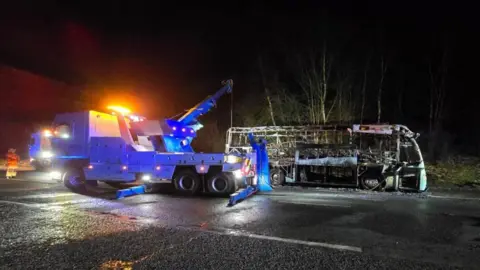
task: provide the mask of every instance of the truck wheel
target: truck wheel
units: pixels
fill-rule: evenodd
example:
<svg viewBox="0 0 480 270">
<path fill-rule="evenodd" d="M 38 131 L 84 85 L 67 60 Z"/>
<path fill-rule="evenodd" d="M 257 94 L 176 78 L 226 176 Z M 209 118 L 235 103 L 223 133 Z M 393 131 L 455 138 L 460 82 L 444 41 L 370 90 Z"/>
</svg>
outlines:
<svg viewBox="0 0 480 270">
<path fill-rule="evenodd" d="M 285 182 L 285 176 L 284 171 L 280 168 L 272 168 L 270 171 L 270 184 L 273 186 L 280 186 L 284 184 Z"/>
<path fill-rule="evenodd" d="M 52 165 L 52 163 L 47 161 L 41 160 L 43 161 L 36 160 L 31 164 L 35 169 L 36 170 L 42 172 L 48 171 L 48 169 L 50 169 Z"/>
<path fill-rule="evenodd" d="M 84 182 L 87 184 L 85 185 L 92 187 L 98 187 L 98 181 L 94 180 L 88 180 Z"/>
<path fill-rule="evenodd" d="M 83 188 L 85 183 L 85 178 L 82 171 L 78 169 L 69 169 L 63 176 L 63 181 L 65 186 L 70 189 L 73 190 L 77 190 Z"/>
<path fill-rule="evenodd" d="M 233 175 L 222 172 L 220 172 L 208 178 L 207 183 L 207 190 L 211 193 L 225 195 L 229 195 L 235 192 L 237 188 L 237 185 Z"/>
<path fill-rule="evenodd" d="M 49 160 L 43 159 L 45 160 L 40 160 L 39 163 L 41 170 L 45 170 L 51 167 L 52 166 L 52 162 L 53 161 Z"/>
<path fill-rule="evenodd" d="M 187 195 L 193 195 L 197 193 L 200 189 L 201 184 L 201 180 L 199 176 L 196 172 L 193 171 L 188 169 L 183 169 L 185 170 L 180 170 L 176 175 L 173 180 L 174 185 L 176 190 L 181 193 Z"/>
</svg>

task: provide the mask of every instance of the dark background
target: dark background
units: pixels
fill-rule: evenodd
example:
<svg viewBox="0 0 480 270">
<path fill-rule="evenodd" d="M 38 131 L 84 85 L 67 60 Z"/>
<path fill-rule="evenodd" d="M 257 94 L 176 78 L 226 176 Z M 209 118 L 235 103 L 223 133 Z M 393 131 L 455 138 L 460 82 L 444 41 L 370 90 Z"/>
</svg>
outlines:
<svg viewBox="0 0 480 270">
<path fill-rule="evenodd" d="M 386 55 L 389 67 L 385 77 L 382 121 L 406 124 L 422 134 L 429 132 L 429 82 L 428 65 L 431 61 L 435 66 L 444 48 L 448 45 L 448 75 L 446 79 L 446 99 L 441 128 L 443 136 L 457 153 L 478 155 L 480 134 L 477 101 L 478 32 L 475 7 L 461 1 L 445 3 L 430 1 L 280 1 L 269 2 L 253 1 L 209 3 L 203 2 L 195 5 L 133 1 L 37 1 L 27 2 L 15 1 L 15 4 L 3 2 L 0 11 L 0 90 L 2 95 L 0 114 L 0 152 L 14 146 L 25 153 L 27 136 L 40 124 L 50 122 L 55 113 L 84 108 L 100 109 L 113 101 L 125 103 L 146 116 L 158 118 L 171 116 L 187 109 L 220 87 L 220 80 L 234 78 L 234 125 L 242 125 L 245 114 L 253 113 L 254 104 L 265 100 L 258 64 L 259 57 L 263 58 L 266 71 L 275 72 L 284 86 L 292 92 L 299 92 L 297 68 L 292 61 L 293 56 L 306 53 L 325 44 L 335 56 L 335 63 L 351 67 L 355 76 L 353 89 L 359 93 L 367 56 L 371 59 L 369 66 L 371 83 L 366 86 L 371 99 L 367 98 L 366 109 L 368 119 L 375 120 L 375 83 L 378 79 L 378 61 L 381 55 Z M 213 146 L 205 140 L 206 134 L 222 138 L 229 121 L 230 100 L 224 97 L 217 109 L 205 118 L 204 146 Z M 402 91 L 403 106 L 399 110 L 397 105 L 398 91 Z"/>
</svg>

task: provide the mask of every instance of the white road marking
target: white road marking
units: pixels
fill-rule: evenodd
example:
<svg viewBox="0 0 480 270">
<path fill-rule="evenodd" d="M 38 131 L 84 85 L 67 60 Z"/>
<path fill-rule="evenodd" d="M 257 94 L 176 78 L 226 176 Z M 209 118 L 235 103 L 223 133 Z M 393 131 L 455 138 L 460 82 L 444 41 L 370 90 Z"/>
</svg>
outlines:
<svg viewBox="0 0 480 270">
<path fill-rule="evenodd" d="M 333 207 L 337 207 L 350 208 L 351 206 L 352 205 L 347 205 L 333 204 L 323 203 L 311 201 L 312 202 L 304 201 L 278 201 L 276 202 L 287 204 L 294 204 L 303 205 L 316 206 Z"/>
<path fill-rule="evenodd" d="M 12 201 L 0 200 L 0 203 L 6 204 L 19 205 L 32 208 L 39 208 L 39 206 L 34 204 L 23 203 L 19 202 Z"/>
<path fill-rule="evenodd" d="M 297 244 L 316 247 L 320 247 L 339 250 L 348 251 L 359 252 L 363 252 L 362 248 L 353 246 L 334 244 L 319 242 L 307 241 L 295 239 L 277 237 L 273 236 L 262 235 L 254 234 L 243 232 L 230 230 L 226 232 L 222 232 L 206 230 L 200 230 L 203 231 L 224 235 L 229 235 L 246 237 L 264 240 L 267 240 L 287 243 L 292 244 Z"/>
<path fill-rule="evenodd" d="M 469 197 L 453 196 L 444 196 L 434 195 L 430 195 L 427 197 L 434 198 L 445 199 L 449 199 L 466 200 L 480 200 L 480 198 L 478 197 Z"/>
<path fill-rule="evenodd" d="M 92 202 L 92 199 L 80 199 L 78 200 L 70 200 L 59 202 L 39 203 L 24 203 L 15 201 L 1 200 L 0 199 L 0 203 L 18 205 L 34 208 L 40 208 L 45 209 L 54 208 L 65 205 L 72 205 L 85 203 Z"/>
<path fill-rule="evenodd" d="M 41 203 L 39 203 L 39 205 L 52 206 L 70 205 L 77 204 L 87 203 L 91 203 L 93 201 L 91 197 L 90 199 L 84 199 L 74 200 L 70 200 L 59 202 Z"/>
<path fill-rule="evenodd" d="M 316 206 L 333 207 L 337 207 L 350 208 L 351 206 L 350 204 L 342 203 L 338 203 L 338 201 L 334 200 L 325 199 L 305 198 L 271 198 L 273 202 L 274 201 L 279 203 L 292 204 L 309 205 Z"/>
<path fill-rule="evenodd" d="M 12 179 L 0 178 L 0 181 L 4 181 L 0 184 L 7 184 L 17 182 L 29 182 L 34 183 L 53 184 L 57 184 L 61 182 L 54 180 L 41 179 L 37 179 L 33 178 L 34 179 L 24 179 L 18 178 Z"/>
<path fill-rule="evenodd" d="M 58 193 L 40 194 L 29 195 L 19 196 L 15 198 L 28 199 L 36 199 L 49 198 L 68 197 L 76 195 L 79 195 L 71 192 L 61 192 L 63 193 Z"/>
</svg>

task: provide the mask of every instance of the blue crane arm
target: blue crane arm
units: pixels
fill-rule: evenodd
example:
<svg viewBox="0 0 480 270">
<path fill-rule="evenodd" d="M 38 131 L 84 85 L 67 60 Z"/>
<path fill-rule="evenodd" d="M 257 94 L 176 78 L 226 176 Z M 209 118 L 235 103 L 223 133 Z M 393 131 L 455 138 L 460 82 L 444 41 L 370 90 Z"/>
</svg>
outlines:
<svg viewBox="0 0 480 270">
<path fill-rule="evenodd" d="M 202 115 L 210 111 L 215 105 L 217 100 L 222 96 L 227 93 L 231 93 L 233 88 L 233 80 L 222 81 L 222 83 L 224 86 L 220 89 L 213 95 L 209 96 L 201 102 L 194 106 L 178 119 L 178 122 L 186 126 L 193 126 L 198 125 L 197 118 Z"/>
</svg>

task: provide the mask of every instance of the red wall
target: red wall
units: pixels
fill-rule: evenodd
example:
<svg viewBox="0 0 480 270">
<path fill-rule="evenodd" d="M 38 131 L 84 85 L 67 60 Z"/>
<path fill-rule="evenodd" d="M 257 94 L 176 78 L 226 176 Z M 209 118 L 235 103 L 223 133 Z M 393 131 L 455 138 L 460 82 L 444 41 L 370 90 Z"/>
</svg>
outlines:
<svg viewBox="0 0 480 270">
<path fill-rule="evenodd" d="M 68 96 L 72 96 L 72 91 L 78 91 L 78 89 L 63 83 L 25 71 L 13 68 L 8 66 L 0 65 L 0 123 L 1 127 L 0 132 L 0 159 L 9 147 L 17 148 L 22 157 L 26 158 L 28 138 L 30 134 L 38 124 L 50 122 L 55 114 L 60 110 L 68 110 L 69 102 Z"/>
</svg>

